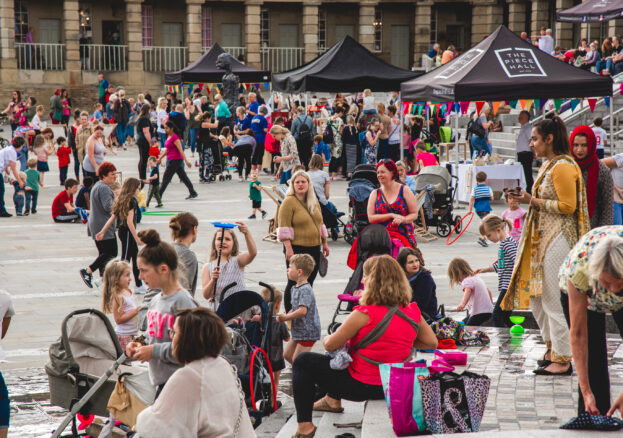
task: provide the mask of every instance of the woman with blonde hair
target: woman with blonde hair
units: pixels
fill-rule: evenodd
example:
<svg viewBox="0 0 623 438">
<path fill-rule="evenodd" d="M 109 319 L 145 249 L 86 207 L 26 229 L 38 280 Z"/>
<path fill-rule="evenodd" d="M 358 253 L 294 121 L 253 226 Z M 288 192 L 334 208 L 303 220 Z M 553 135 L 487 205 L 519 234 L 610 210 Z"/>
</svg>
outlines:
<svg viewBox="0 0 623 438">
<path fill-rule="evenodd" d="M 324 225 L 320 206 L 312 185 L 311 179 L 308 173 L 302 170 L 294 173 L 284 200 L 279 209 L 277 237 L 283 243 L 286 260 L 286 266 L 289 266 L 289 260 L 295 254 L 309 254 L 315 260 L 315 267 L 308 279 L 308 283 L 312 286 L 318 272 L 321 255 L 321 250 L 326 258 L 329 254 L 329 249 L 327 243 L 327 230 Z M 288 313 L 291 308 L 291 289 L 296 283 L 289 279 L 284 294 L 284 305 Z"/>
<path fill-rule="evenodd" d="M 158 135 L 160 142 L 160 147 L 162 150 L 165 146 L 165 143 L 167 139 L 167 135 L 165 131 L 165 124 L 168 119 L 167 106 L 167 99 L 163 97 L 159 97 L 157 103 L 156 109 L 157 117 L 157 127 L 156 131 Z"/>
<path fill-rule="evenodd" d="M 280 142 L 280 156 L 274 156 L 274 162 L 280 165 L 276 175 L 276 176 L 280 178 L 280 184 L 285 184 L 291 177 L 294 166 L 301 164 L 298 152 L 296 141 L 294 137 L 288 129 L 275 123 L 270 130 L 270 135 L 272 135 L 275 140 Z"/>
<path fill-rule="evenodd" d="M 295 437 L 313 437 L 316 429 L 312 422 L 312 410 L 342 413 L 341 399 L 360 401 L 374 399 L 383 399 L 384 395 L 378 367 L 380 363 L 404 362 L 410 359 L 413 348 L 429 349 L 437 346 L 437 338 L 422 316 L 417 304 L 411 302 L 411 287 L 399 264 L 389 255 L 369 258 L 363 265 L 363 278 L 364 290 L 360 302 L 336 332 L 324 338 L 323 343 L 326 350 L 332 352 L 348 346 L 353 360 L 346 369 L 336 370 L 331 368 L 329 355 L 309 352 L 299 354 L 293 363 L 293 394 L 297 413 L 298 427 Z M 322 390 L 327 396 L 314 403 L 317 388 Z M 389 318 L 389 324 L 378 333 L 377 326 L 384 326 Z"/>
</svg>

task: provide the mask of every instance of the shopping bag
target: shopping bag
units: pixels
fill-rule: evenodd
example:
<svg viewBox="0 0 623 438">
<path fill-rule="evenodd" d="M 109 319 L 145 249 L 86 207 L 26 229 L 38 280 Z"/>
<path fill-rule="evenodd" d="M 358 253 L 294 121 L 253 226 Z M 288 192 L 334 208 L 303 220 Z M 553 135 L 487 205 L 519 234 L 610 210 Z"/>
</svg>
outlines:
<svg viewBox="0 0 623 438">
<path fill-rule="evenodd" d="M 465 371 L 461 375 L 451 372 L 432 375 L 419 381 L 426 427 L 433 434 L 477 432 L 481 423 L 487 401 L 490 384 L 490 379 L 486 376 Z"/>
<path fill-rule="evenodd" d="M 419 379 L 430 375 L 425 362 L 408 362 L 404 363 L 380 364 L 379 369 L 389 416 L 396 436 L 402 436 L 425 431 L 425 422 L 422 401 L 422 395 L 420 391 Z"/>
</svg>

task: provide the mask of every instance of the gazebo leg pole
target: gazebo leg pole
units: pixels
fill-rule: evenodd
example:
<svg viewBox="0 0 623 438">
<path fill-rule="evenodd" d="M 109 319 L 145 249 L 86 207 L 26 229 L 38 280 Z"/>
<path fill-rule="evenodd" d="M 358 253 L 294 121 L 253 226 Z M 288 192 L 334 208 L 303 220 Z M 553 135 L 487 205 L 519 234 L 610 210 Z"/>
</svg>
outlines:
<svg viewBox="0 0 623 438">
<path fill-rule="evenodd" d="M 404 148 L 403 144 L 404 132 L 404 117 L 402 105 L 402 101 L 400 107 L 402 108 L 399 109 L 400 113 L 400 118 L 399 116 L 401 126 L 400 137 L 400 144 L 399 142 L 400 148 L 400 160 L 404 162 Z"/>
<path fill-rule="evenodd" d="M 613 94 L 610 98 L 610 103 L 609 108 L 610 118 L 609 123 L 610 129 L 610 151 L 612 157 L 614 154 L 614 146 L 615 148 L 614 139 L 613 117 L 614 96 L 614 92 Z"/>
<path fill-rule="evenodd" d="M 460 159 L 458 143 L 459 129 L 459 112 L 455 111 L 455 131 L 456 129 L 455 136 L 455 143 L 456 159 L 456 163 L 458 169 L 459 159 L 460 161 Z M 454 109 L 456 110 L 456 106 Z"/>
</svg>

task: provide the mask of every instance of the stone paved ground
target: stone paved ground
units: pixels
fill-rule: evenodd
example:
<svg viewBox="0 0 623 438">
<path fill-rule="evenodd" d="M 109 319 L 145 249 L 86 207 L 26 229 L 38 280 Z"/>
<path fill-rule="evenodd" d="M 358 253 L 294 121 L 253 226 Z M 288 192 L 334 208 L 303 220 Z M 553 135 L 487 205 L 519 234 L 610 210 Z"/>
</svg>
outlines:
<svg viewBox="0 0 623 438">
<path fill-rule="evenodd" d="M 60 190 L 56 160 L 53 156 L 50 162 L 51 172 L 46 175 L 46 187 L 40 191 L 39 214 L 26 217 L 0 220 L 0 288 L 9 291 L 13 296 L 17 313 L 2 344 L 6 356 L 0 367 L 7 381 L 13 402 L 12 426 L 9 435 L 16 437 L 46 436 L 58 421 L 63 412 L 47 403 L 47 380 L 43 371 L 49 345 L 59 336 L 61 321 L 72 310 L 91 307 L 101 308 L 101 297 L 98 291 L 87 289 L 79 278 L 78 269 L 90 263 L 97 253 L 83 226 L 78 224 L 53 224 L 50 215 L 50 206 L 53 198 Z M 193 202 L 184 201 L 187 191 L 176 178 L 164 196 L 165 209 L 192 211 L 200 220 L 198 241 L 192 246 L 202 264 L 205 260 L 213 233 L 210 221 L 245 220 L 250 213 L 247 184 L 239 184 L 234 176 L 234 181 L 203 185 L 196 184 L 200 197 Z M 500 347 L 509 357 L 500 361 L 489 358 L 496 344 L 476 355 L 474 366 L 489 367 L 486 373 L 494 373 L 495 368 L 510 367 L 495 384 L 498 411 L 493 413 L 500 421 L 499 428 L 527 427 L 529 404 L 519 406 L 513 411 L 522 412 L 522 418 L 511 415 L 512 409 L 507 401 L 517 394 L 518 403 L 529 403 L 533 399 L 538 414 L 548 411 L 529 392 L 536 382 L 525 370 L 531 370 L 543 347 L 532 337 L 526 340 L 520 351 L 512 354 L 507 347 Z M 427 265 L 437 282 L 439 301 L 450 307 L 457 306 L 461 296 L 457 288 L 450 290 L 445 273 L 448 261 L 455 256 L 465 256 L 475 268 L 485 266 L 496 258 L 497 246 L 482 248 L 475 243 L 477 226 L 475 222 L 453 246 L 447 247 L 444 239 L 421 244 Z M 283 289 L 286 279 L 281 245 L 259 240 L 267 231 L 267 220 L 247 221 L 258 245 L 259 255 L 246 271 L 247 287 L 257 290 L 257 281 L 268 281 Z M 341 292 L 352 272 L 345 263 L 349 248 L 344 240 L 329 243 L 331 249 L 329 272 L 326 278 L 318 279 L 314 286 L 323 328 L 328 326 L 336 305 L 336 295 Z M 545 389 L 539 383 L 534 390 L 561 403 L 560 408 L 572 410 L 570 378 L 566 378 L 568 391 L 563 391 L 562 380 Z M 133 147 L 110 158 L 123 172 L 124 177 L 136 175 L 137 151 Z M 332 184 L 331 197 L 341 211 L 347 209 L 346 182 L 340 181 Z M 154 227 L 163 235 L 168 236 L 167 217 L 146 217 L 138 228 Z M 495 295 L 498 280 L 492 273 L 482 276 Z M 613 381 L 620 383 L 623 372 L 618 361 L 612 367 Z M 271 217 L 275 211 L 275 206 L 266 196 L 263 202 Z M 490 414 L 482 427 L 496 427 Z M 493 208 L 500 213 L 505 207 L 498 201 Z M 618 338 L 614 338 L 611 345 L 613 352 L 618 348 Z M 287 392 L 288 376 L 286 371 L 282 388 Z M 10 204 L 12 192 L 10 188 L 4 199 Z M 197 181 L 197 170 L 192 168 L 191 179 Z M 270 178 L 262 176 L 262 183 L 270 185 Z M 567 395 L 558 398 L 557 391 Z"/>
</svg>

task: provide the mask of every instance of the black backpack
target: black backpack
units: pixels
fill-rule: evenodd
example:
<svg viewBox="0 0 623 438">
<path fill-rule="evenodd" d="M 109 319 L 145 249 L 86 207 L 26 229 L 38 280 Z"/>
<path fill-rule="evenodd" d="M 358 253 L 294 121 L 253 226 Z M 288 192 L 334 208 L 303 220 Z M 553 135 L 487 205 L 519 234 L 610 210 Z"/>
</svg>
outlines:
<svg viewBox="0 0 623 438">
<path fill-rule="evenodd" d="M 298 132 L 298 139 L 301 146 L 307 146 L 311 147 L 313 141 L 313 137 L 311 129 L 309 127 L 305 122 L 309 116 L 306 116 L 302 121 L 301 125 Z"/>
<path fill-rule="evenodd" d="M 467 126 L 467 135 L 465 136 L 469 136 L 470 133 L 477 136 L 481 138 L 483 138 L 486 136 L 486 132 L 481 123 L 478 122 L 478 119 L 474 120 L 470 120 L 470 121 Z"/>
<path fill-rule="evenodd" d="M 118 101 L 118 105 L 119 105 L 117 114 L 116 121 L 120 123 L 127 123 L 129 120 L 129 115 L 130 111 L 129 106 L 129 102 L 125 99 L 123 99 Z"/>
<path fill-rule="evenodd" d="M 326 125 L 325 129 L 323 133 L 323 141 L 328 145 L 333 144 L 335 140 L 334 139 L 333 124 L 329 120 Z"/>
</svg>

